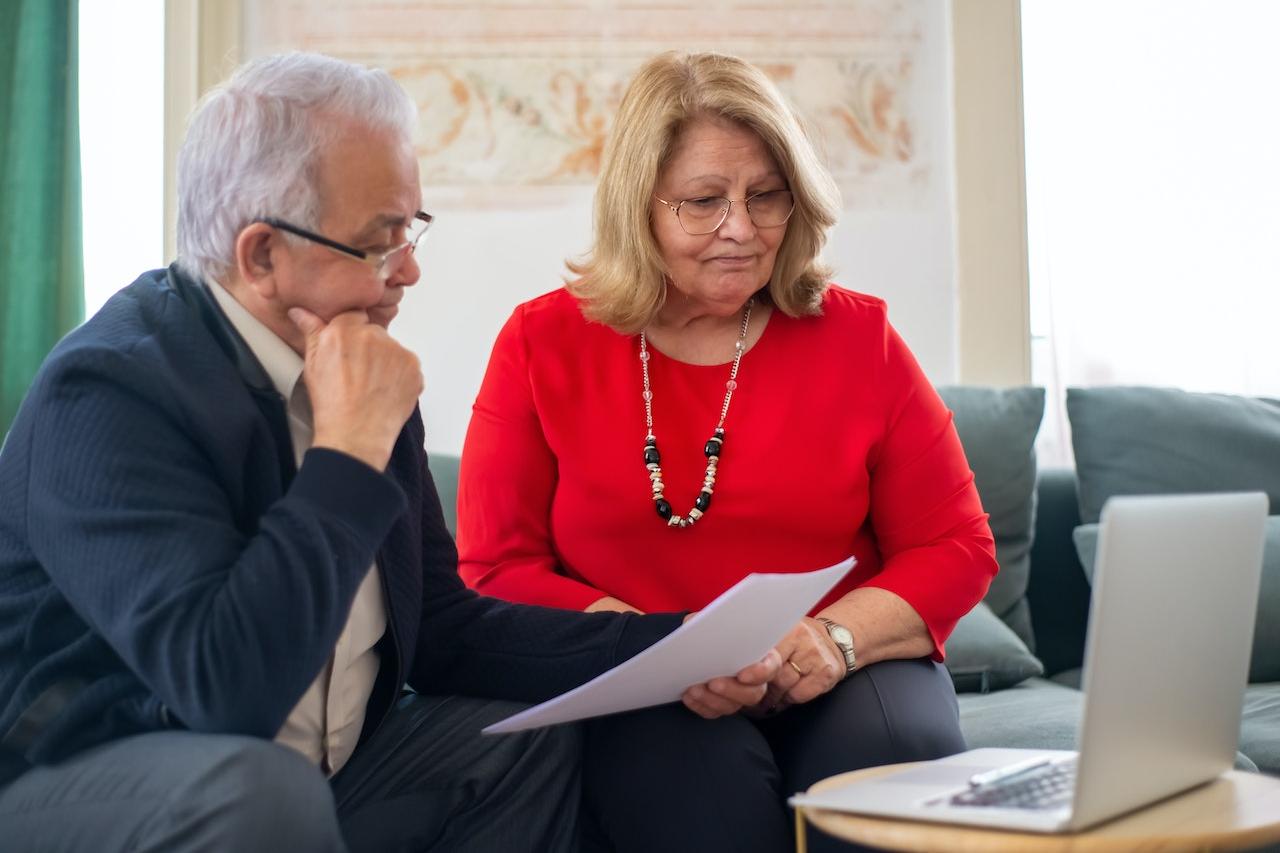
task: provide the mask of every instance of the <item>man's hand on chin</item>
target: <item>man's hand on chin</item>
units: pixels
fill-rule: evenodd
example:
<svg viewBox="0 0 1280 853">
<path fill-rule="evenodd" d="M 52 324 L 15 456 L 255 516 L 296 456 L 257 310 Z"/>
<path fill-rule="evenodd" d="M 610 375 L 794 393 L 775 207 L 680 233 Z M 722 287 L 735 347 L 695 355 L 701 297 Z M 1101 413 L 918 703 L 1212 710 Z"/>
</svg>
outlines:
<svg viewBox="0 0 1280 853">
<path fill-rule="evenodd" d="M 417 357 L 389 336 L 384 326 L 364 310 L 350 310 L 337 315 L 327 322 L 304 308 L 294 306 L 287 314 L 306 338 L 303 375 L 314 415 L 314 447 L 326 447 L 344 452 L 380 471 L 385 470 L 395 441 L 423 391 L 423 377 Z"/>
</svg>

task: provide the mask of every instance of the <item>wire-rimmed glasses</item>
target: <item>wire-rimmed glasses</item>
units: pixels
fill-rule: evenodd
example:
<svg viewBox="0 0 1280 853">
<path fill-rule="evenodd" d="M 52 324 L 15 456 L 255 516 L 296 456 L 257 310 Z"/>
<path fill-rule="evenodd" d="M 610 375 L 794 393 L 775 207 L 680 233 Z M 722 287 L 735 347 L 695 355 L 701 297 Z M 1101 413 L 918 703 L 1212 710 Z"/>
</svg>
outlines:
<svg viewBox="0 0 1280 853">
<path fill-rule="evenodd" d="M 744 203 L 749 219 L 758 228 L 773 228 L 785 224 L 794 210 L 794 196 L 787 188 L 753 194 L 743 199 L 733 199 L 711 196 L 690 198 L 678 202 L 669 202 L 655 195 L 654 198 L 672 211 L 684 231 L 693 236 L 709 234 L 717 230 L 727 218 L 734 203 Z"/>
<path fill-rule="evenodd" d="M 406 229 L 406 237 L 404 242 L 384 252 L 370 252 L 358 249 L 279 219 L 265 216 L 258 221 L 315 243 L 373 268 L 381 281 L 386 281 L 400 270 L 408 256 L 416 251 L 418 245 L 430 228 L 434 220 L 432 215 L 420 210 L 414 215 Z"/>
</svg>

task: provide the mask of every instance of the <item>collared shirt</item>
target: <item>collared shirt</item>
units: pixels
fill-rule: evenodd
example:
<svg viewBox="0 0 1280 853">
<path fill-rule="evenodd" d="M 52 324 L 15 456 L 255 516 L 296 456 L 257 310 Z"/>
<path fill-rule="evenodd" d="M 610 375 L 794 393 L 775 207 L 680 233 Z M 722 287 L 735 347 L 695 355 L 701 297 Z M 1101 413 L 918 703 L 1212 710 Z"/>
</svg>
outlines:
<svg viewBox="0 0 1280 853">
<path fill-rule="evenodd" d="M 362 729 L 366 710 L 380 662 L 375 646 L 387 628 L 386 602 L 376 564 L 371 566 L 355 597 L 349 616 L 331 657 L 290 714 L 274 740 L 301 753 L 331 775 L 336 773 L 352 755 Z M 239 303 L 225 288 L 214 282 L 209 287 L 225 315 L 259 361 L 276 389 L 285 400 L 296 465 L 301 466 L 304 454 L 313 442 L 314 432 L 311 406 L 305 383 L 301 381 L 304 361 L 293 349 Z"/>
</svg>

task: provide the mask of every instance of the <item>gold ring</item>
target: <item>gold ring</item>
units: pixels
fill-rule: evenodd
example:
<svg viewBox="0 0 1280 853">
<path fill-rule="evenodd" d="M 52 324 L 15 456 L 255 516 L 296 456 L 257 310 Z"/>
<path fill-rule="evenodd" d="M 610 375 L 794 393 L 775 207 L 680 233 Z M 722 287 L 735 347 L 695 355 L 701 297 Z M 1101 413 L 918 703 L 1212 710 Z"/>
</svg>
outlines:
<svg viewBox="0 0 1280 853">
<path fill-rule="evenodd" d="M 793 659 L 788 659 L 787 662 L 795 671 L 798 674 L 803 677 L 807 674 L 797 666 Z"/>
</svg>

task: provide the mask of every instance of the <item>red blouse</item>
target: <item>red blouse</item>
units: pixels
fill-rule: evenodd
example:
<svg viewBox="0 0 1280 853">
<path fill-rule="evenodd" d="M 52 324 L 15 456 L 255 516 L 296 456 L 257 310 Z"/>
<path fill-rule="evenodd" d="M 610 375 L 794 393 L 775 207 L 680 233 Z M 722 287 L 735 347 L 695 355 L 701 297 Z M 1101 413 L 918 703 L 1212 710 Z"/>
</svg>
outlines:
<svg viewBox="0 0 1280 853">
<path fill-rule="evenodd" d="M 981 599 L 997 569 L 993 539 L 949 412 L 888 320 L 884 301 L 832 286 L 825 296 L 822 316 L 796 319 L 774 310 L 760 339 L 741 359 L 711 506 L 703 518 L 687 529 L 669 528 L 655 510 L 642 453 L 646 434 L 638 340 L 584 319 L 575 298 L 562 288 L 517 307 L 496 341 L 464 443 L 458 497 L 459 573 L 477 591 L 511 600 L 580 610 L 607 594 L 647 612 L 699 609 L 750 572 L 808 571 L 855 554 L 858 565 L 814 611 L 859 586 L 881 587 L 898 595 L 919 612 L 935 641 L 937 659 L 957 620 Z M 716 426 L 729 365 L 697 366 L 676 361 L 649 347 L 653 416 L 668 499 L 676 513 L 687 514 L 703 481 L 705 442 Z"/>
</svg>

